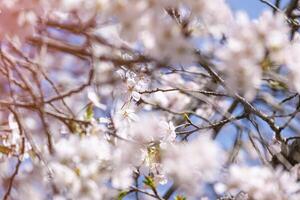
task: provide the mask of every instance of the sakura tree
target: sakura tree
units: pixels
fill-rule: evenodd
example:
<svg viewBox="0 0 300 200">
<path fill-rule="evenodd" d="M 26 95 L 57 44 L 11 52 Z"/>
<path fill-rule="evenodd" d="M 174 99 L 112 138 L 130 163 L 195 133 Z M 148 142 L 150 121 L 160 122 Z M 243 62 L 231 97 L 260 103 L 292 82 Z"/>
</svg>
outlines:
<svg viewBox="0 0 300 200">
<path fill-rule="evenodd" d="M 300 137 L 299 133 L 300 111 L 300 36 L 298 32 L 300 25 L 300 2 L 296 0 L 254 0 L 269 8 L 253 20 L 244 12 L 231 10 L 225 0 L 4 0 L 0 0 L 0 191 L 0 195 L 3 200 L 161 200 L 206 200 L 210 199 L 235 200 L 300 200 Z"/>
</svg>

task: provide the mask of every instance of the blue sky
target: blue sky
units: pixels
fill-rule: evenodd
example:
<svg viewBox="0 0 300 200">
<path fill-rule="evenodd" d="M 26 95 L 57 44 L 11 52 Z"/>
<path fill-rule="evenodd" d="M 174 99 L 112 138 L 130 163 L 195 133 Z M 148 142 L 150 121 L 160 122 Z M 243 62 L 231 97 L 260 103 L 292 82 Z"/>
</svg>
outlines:
<svg viewBox="0 0 300 200">
<path fill-rule="evenodd" d="M 259 1 L 261 0 L 226 0 L 233 10 L 243 10 L 247 12 L 251 18 L 255 18 L 264 10 L 269 9 L 267 5 L 266 5 Z M 282 0 L 283 4 L 289 1 L 287 0 Z M 269 0 L 270 3 L 274 2 L 274 0 Z"/>
</svg>

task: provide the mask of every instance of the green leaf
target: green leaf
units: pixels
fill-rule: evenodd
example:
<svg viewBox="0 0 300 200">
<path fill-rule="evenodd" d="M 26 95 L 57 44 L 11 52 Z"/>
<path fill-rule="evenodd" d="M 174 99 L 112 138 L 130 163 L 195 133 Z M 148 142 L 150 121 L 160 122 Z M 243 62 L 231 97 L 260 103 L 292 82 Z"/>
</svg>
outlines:
<svg viewBox="0 0 300 200">
<path fill-rule="evenodd" d="M 118 194 L 118 198 L 116 199 L 121 200 L 128 194 L 128 191 L 123 191 Z"/>
<path fill-rule="evenodd" d="M 280 81 L 274 80 L 268 80 L 268 84 L 271 89 L 280 90 L 286 90 L 288 87 L 286 84 Z"/>
<path fill-rule="evenodd" d="M 263 59 L 260 63 L 260 65 L 264 72 L 265 71 L 269 71 L 270 70 L 272 66 L 272 62 L 271 62 L 270 58 L 267 58 Z"/>
<path fill-rule="evenodd" d="M 185 120 L 191 124 L 192 124 L 192 123 L 188 115 L 185 113 L 183 117 L 184 117 Z"/>
<path fill-rule="evenodd" d="M 85 118 L 86 120 L 90 120 L 94 117 L 93 104 L 89 104 L 87 107 L 85 114 Z"/>
<path fill-rule="evenodd" d="M 156 185 L 155 187 L 155 183 L 152 177 L 148 176 L 146 176 L 143 182 L 144 184 L 148 186 L 152 189 L 155 189 Z"/>
<path fill-rule="evenodd" d="M 161 151 L 159 145 L 160 144 L 154 144 L 150 146 L 147 149 L 147 153 L 148 153 L 146 157 L 146 162 L 150 163 L 148 164 L 155 162 L 159 162 L 161 159 Z"/>
<path fill-rule="evenodd" d="M 187 198 L 179 195 L 175 197 L 174 200 L 187 200 Z"/>
</svg>

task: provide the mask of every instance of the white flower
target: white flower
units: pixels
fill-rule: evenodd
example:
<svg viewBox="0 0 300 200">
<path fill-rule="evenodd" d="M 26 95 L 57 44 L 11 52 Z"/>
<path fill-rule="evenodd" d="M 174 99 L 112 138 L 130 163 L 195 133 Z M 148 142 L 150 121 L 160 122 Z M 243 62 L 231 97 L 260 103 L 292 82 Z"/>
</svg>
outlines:
<svg viewBox="0 0 300 200">
<path fill-rule="evenodd" d="M 90 90 L 89 90 L 87 94 L 89 100 L 97 107 L 103 110 L 106 110 L 106 106 L 105 105 L 100 103 L 100 100 L 98 96 L 94 91 Z"/>
<path fill-rule="evenodd" d="M 228 26 L 233 19 L 230 8 L 228 6 L 224 0 L 213 0 L 209 1 L 203 0 L 184 0 L 183 2 L 186 4 L 191 11 L 192 16 L 194 16 L 200 20 L 201 26 L 205 28 L 204 32 L 202 33 L 211 33 L 215 36 L 220 37 L 223 32 L 228 28 Z M 218 13 L 217 15 L 214 13 Z"/>
<path fill-rule="evenodd" d="M 110 162 L 111 164 L 112 156 L 111 145 L 105 140 L 94 135 L 79 136 L 74 134 L 69 136 L 68 138 L 61 138 L 55 145 L 55 149 L 56 151 L 49 164 L 55 185 L 60 188 L 59 189 L 60 194 L 72 199 L 101 199 L 103 195 L 101 191 L 106 187 L 104 183 L 108 180 L 109 176 L 107 174 L 112 169 L 107 167 Z"/>
<path fill-rule="evenodd" d="M 124 102 L 128 102 L 131 98 L 136 101 L 139 101 L 141 97 L 141 95 L 139 92 L 146 90 L 146 89 L 148 85 L 148 81 L 143 75 L 139 76 L 133 72 L 132 71 L 128 71 L 118 70 L 117 72 L 122 79 L 123 79 L 124 83 L 121 88 L 121 89 L 117 92 L 122 94 L 121 97 L 126 101 Z"/>
<path fill-rule="evenodd" d="M 135 101 L 139 101 L 141 97 L 141 94 L 136 91 L 137 87 L 136 89 L 137 85 L 136 81 L 132 78 L 127 78 L 126 82 L 129 94 L 129 96 L 133 98 Z"/>
<path fill-rule="evenodd" d="M 164 107 L 176 112 L 182 112 L 191 101 L 191 98 L 185 94 L 175 90 L 176 91 L 171 91 L 163 92 L 165 91 L 160 91 L 153 93 L 149 96 L 149 99 L 160 106 Z M 180 75 L 176 74 L 171 74 L 167 75 L 162 75 L 160 78 L 162 79 L 161 84 L 156 87 L 163 89 L 177 88 L 185 88 L 185 86 L 187 90 L 191 89 L 191 85 L 187 84 L 190 82 L 185 81 Z"/>
<path fill-rule="evenodd" d="M 15 199 L 19 199 L 21 195 L 23 199 L 37 200 L 46 199 L 46 195 L 41 188 L 36 187 L 34 184 L 34 182 L 26 181 L 28 180 L 32 180 L 31 178 L 27 177 L 27 180 L 25 181 L 18 187 L 17 192 L 18 193 L 12 194 L 12 197 Z"/>
<path fill-rule="evenodd" d="M 277 13 L 274 15 L 270 10 L 263 12 L 258 21 L 255 21 L 255 28 L 260 38 L 265 45 L 269 52 L 270 59 L 274 62 L 281 64 L 284 60 L 286 48 L 285 48 L 289 42 L 289 28 L 285 18 L 283 14 Z"/>
<path fill-rule="evenodd" d="M 160 126 L 159 130 L 161 130 L 161 134 L 162 132 L 163 137 L 162 141 L 169 142 L 174 142 L 176 137 L 175 127 L 173 123 L 173 122 L 169 121 L 171 122 L 163 121 L 163 120 L 159 122 L 159 128 Z"/>
<path fill-rule="evenodd" d="M 296 89 L 297 92 L 300 92 L 300 70 L 299 66 L 300 62 L 300 44 L 298 43 L 293 43 L 289 48 L 286 54 L 286 63 L 287 67 L 289 70 L 289 76 L 291 80 L 291 86 Z"/>
<path fill-rule="evenodd" d="M 69 137 L 68 139 L 66 138 L 62 138 L 57 142 L 55 143 L 55 147 L 56 155 L 59 160 L 66 161 L 71 161 L 75 158 L 77 151 L 76 146 L 77 148 L 78 143 L 78 139 L 75 137 Z"/>
<path fill-rule="evenodd" d="M 98 160 L 100 161 L 104 160 L 108 160 L 110 156 L 110 147 L 108 143 L 104 140 L 100 140 L 97 136 L 86 136 L 81 139 L 79 144 L 77 146 L 78 150 L 77 154 L 80 158 L 81 162 Z"/>
<path fill-rule="evenodd" d="M 11 129 L 12 133 L 10 135 L 9 140 L 9 144 L 7 145 L 15 145 L 19 146 L 19 144 L 21 139 L 20 135 L 19 126 L 15 119 L 13 114 L 10 114 L 8 118 L 9 128 Z"/>
<path fill-rule="evenodd" d="M 111 115 L 112 117 L 112 121 L 114 125 L 114 127 L 117 131 L 117 135 L 126 138 L 128 137 L 128 129 L 130 128 L 130 124 L 134 123 L 139 121 L 139 117 L 136 113 L 135 109 L 129 105 L 127 104 L 123 105 L 122 102 L 119 101 L 116 103 L 115 110 Z"/>
<path fill-rule="evenodd" d="M 81 0 L 58 0 L 60 1 L 59 4 L 55 3 L 55 1 L 51 2 L 53 7 L 57 7 L 56 11 L 57 10 L 65 12 L 72 12 L 76 11 L 81 20 L 86 21 L 92 17 L 93 17 L 95 13 L 100 11 L 102 12 L 106 9 L 109 4 L 107 0 L 87 0 L 89 1 Z"/>
<path fill-rule="evenodd" d="M 84 181 L 84 185 L 82 187 L 79 196 L 75 199 L 82 200 L 100 199 L 102 199 L 102 194 L 100 190 L 99 192 L 99 188 L 96 182 L 92 180 L 88 179 L 89 180 Z"/>
<path fill-rule="evenodd" d="M 243 13 L 238 13 L 237 16 L 236 23 L 234 23 L 228 33 L 229 37 L 227 43 L 224 47 L 219 49 L 216 53 L 218 57 L 221 61 L 220 65 L 221 69 L 225 71 L 226 79 L 228 85 L 233 92 L 237 92 L 244 96 L 247 100 L 251 100 L 255 97 L 256 93 L 256 89 L 260 86 L 262 74 L 261 68 L 259 64 L 264 57 L 264 45 L 260 42 L 254 27 L 254 24 L 249 20 L 247 15 Z"/>
<path fill-rule="evenodd" d="M 191 98 L 186 95 L 176 91 L 165 92 L 159 91 L 160 92 L 155 92 L 152 96 L 153 102 L 165 108 L 167 108 L 175 112 L 182 112 L 191 101 Z"/>
<path fill-rule="evenodd" d="M 2 134 L 2 138 L 3 140 L 1 142 L 4 146 L 8 148 L 9 150 L 10 151 L 5 154 L 11 155 L 14 154 L 18 154 L 22 151 L 23 141 L 23 137 L 25 137 L 21 135 L 19 128 L 19 126 L 13 114 L 11 112 L 8 117 L 8 124 L 10 131 L 10 132 Z M 31 145 L 25 140 L 25 144 L 24 142 L 25 147 L 24 152 L 25 150 L 25 156 L 27 156 L 27 151 L 31 149 Z"/>
<path fill-rule="evenodd" d="M 243 166 L 233 165 L 229 168 L 229 172 L 225 179 L 225 183 L 227 187 L 229 192 L 234 193 L 239 193 L 241 190 L 249 195 L 250 199 L 257 200 L 276 200 L 291 199 L 295 200 L 300 198 L 299 189 L 300 189 L 300 185 L 297 181 L 297 177 L 292 175 L 288 172 L 280 170 L 279 169 L 275 171 L 267 167 L 261 166 L 253 166 L 251 167 L 247 166 Z"/>
<path fill-rule="evenodd" d="M 82 0 L 61 0 L 61 6 L 68 9 L 69 10 L 73 10 L 79 8 L 80 5 L 81 7 Z"/>
<path fill-rule="evenodd" d="M 115 147 L 115 148 L 112 155 L 112 162 L 111 164 L 112 170 L 110 173 L 112 180 L 113 187 L 120 189 L 124 189 L 129 187 L 133 182 L 134 173 L 135 167 L 137 167 L 141 165 L 144 159 L 144 155 L 141 150 L 141 146 L 140 146 L 136 144 L 125 141 L 120 140 Z"/>
<path fill-rule="evenodd" d="M 131 168 L 125 167 L 122 169 L 116 170 L 113 175 L 112 183 L 113 187 L 120 189 L 124 189 L 129 187 L 133 182 L 133 169 Z"/>
<path fill-rule="evenodd" d="M 96 162 L 105 161 L 109 159 L 110 155 L 110 147 L 108 143 L 104 140 L 94 135 L 89 136 L 85 136 L 81 138 L 77 135 L 70 135 L 70 137 L 68 138 L 63 138 L 58 141 L 55 146 L 56 154 L 56 156 L 59 160 L 64 161 L 71 161 L 81 163 L 79 162 L 84 162 L 85 164 L 91 162 Z"/>
<path fill-rule="evenodd" d="M 140 30 L 142 30 L 145 25 L 148 25 L 142 23 L 141 19 L 145 19 L 143 15 L 145 11 L 146 7 L 146 2 L 144 1 L 136 1 L 138 0 L 129 1 L 125 0 L 125 1 L 112 0 L 109 7 L 107 11 L 107 16 L 112 15 L 116 17 L 119 21 L 121 26 L 120 31 L 120 36 L 125 39 L 131 42 L 135 41 L 138 39 Z"/>
<path fill-rule="evenodd" d="M 135 110 L 128 108 L 127 109 L 125 108 L 123 109 L 122 109 L 117 113 L 121 119 L 122 120 L 127 120 L 127 122 L 138 122 L 139 120 L 139 116 L 135 114 L 136 112 Z"/>
<path fill-rule="evenodd" d="M 137 121 L 131 124 L 129 129 L 128 130 L 128 137 L 129 137 L 140 143 L 159 142 L 169 142 L 174 141 L 176 136 L 175 132 L 175 128 L 172 122 L 168 122 L 157 113 L 153 112 L 154 113 L 141 113 L 140 116 L 139 121 Z"/>
<path fill-rule="evenodd" d="M 162 162 L 164 171 L 168 177 L 172 178 L 186 193 L 192 194 L 196 192 L 198 188 L 197 187 L 199 184 L 216 180 L 218 173 L 222 166 L 224 158 L 224 154 L 217 144 L 212 141 L 209 137 L 205 136 L 201 136 L 193 141 L 186 143 L 174 145 L 170 145 L 162 154 Z"/>
<path fill-rule="evenodd" d="M 76 174 L 73 170 L 66 166 L 56 162 L 53 162 L 49 164 L 49 168 L 51 169 L 53 173 L 53 181 L 57 188 L 62 192 L 68 192 L 68 194 L 72 195 L 76 195 L 79 193 L 81 185 L 79 177 L 78 178 Z"/>
<path fill-rule="evenodd" d="M 265 11 L 257 21 L 250 21 L 247 15 L 243 13 L 237 13 L 236 20 L 231 26 L 227 33 L 228 38 L 225 46 L 216 51 L 217 57 L 221 60 L 220 67 L 225 72 L 227 84 L 233 92 L 237 92 L 244 96 L 249 101 L 253 100 L 256 94 L 256 90 L 260 87 L 262 76 L 262 72 L 263 68 L 267 68 L 262 63 L 266 62 L 266 60 L 276 64 L 283 64 L 285 59 L 287 49 L 286 45 L 289 41 L 288 35 L 289 29 L 283 16 L 278 14 L 274 16 L 271 11 Z"/>
<path fill-rule="evenodd" d="M 152 22 L 153 24 L 151 25 L 152 29 L 148 30 L 149 32 L 144 33 L 144 38 L 142 38 L 145 46 L 145 51 L 150 55 L 159 60 L 167 61 L 173 64 L 189 64 L 193 63 L 196 59 L 194 52 L 194 49 L 192 43 L 188 38 L 183 35 L 178 25 L 171 21 L 169 21 L 163 18 L 156 17 Z M 157 23 L 158 20 L 161 23 Z"/>
<path fill-rule="evenodd" d="M 112 154 L 112 160 L 114 168 L 117 169 L 125 167 L 132 167 L 141 165 L 144 159 L 144 155 L 141 150 L 141 146 L 136 144 L 137 143 L 133 143 L 126 141 L 119 140 L 116 147 L 115 148 Z"/>
</svg>

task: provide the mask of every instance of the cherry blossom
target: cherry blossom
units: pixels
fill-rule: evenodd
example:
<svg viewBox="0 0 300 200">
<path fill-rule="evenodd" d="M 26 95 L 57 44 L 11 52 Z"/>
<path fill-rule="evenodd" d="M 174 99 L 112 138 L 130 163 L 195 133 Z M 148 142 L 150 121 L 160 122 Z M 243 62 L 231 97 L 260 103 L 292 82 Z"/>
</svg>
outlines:
<svg viewBox="0 0 300 200">
<path fill-rule="evenodd" d="M 266 167 L 263 168 L 254 166 L 255 167 L 250 167 L 233 165 L 229 170 L 229 174 L 227 178 L 227 182 L 226 184 L 229 190 L 236 193 L 241 191 L 246 192 L 249 196 L 249 198 L 256 199 L 299 199 L 299 194 L 298 192 L 299 188 L 299 183 L 297 183 L 295 177 L 288 173 L 279 169 L 274 171 Z"/>
</svg>

